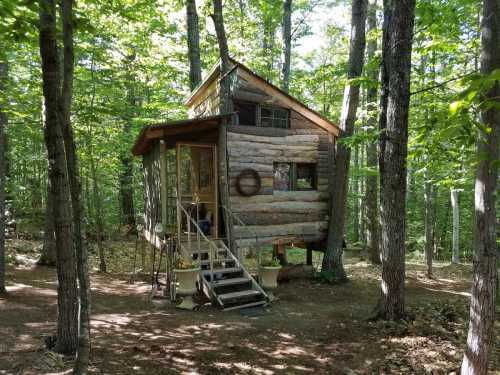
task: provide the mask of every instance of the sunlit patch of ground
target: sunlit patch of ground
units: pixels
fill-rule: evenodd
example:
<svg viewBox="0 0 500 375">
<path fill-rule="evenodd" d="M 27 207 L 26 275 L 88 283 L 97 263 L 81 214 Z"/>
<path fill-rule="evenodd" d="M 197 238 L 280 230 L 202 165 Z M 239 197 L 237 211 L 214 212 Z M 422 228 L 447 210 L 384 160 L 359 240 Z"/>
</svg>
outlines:
<svg viewBox="0 0 500 375">
<path fill-rule="evenodd" d="M 349 283 L 334 286 L 299 280 L 281 284 L 276 293 L 279 299 L 264 315 L 251 318 L 245 317 L 236 312 L 222 312 L 210 306 L 204 306 L 197 312 L 180 311 L 166 301 L 153 303 L 149 300 L 150 280 L 149 269 L 134 285 L 129 282 L 134 256 L 134 243 L 121 242 L 111 244 L 114 252 L 108 256 L 109 274 L 93 273 L 92 356 L 91 372 L 111 374 L 361 374 L 385 373 L 389 374 L 445 374 L 458 369 L 465 341 L 470 272 L 470 266 L 452 266 L 442 263 L 436 263 L 433 280 L 426 279 L 424 266 L 416 261 L 407 264 L 407 306 L 416 319 L 409 323 L 371 322 L 366 319 L 371 316 L 379 294 L 380 268 L 353 256 L 346 257 L 346 266 L 350 279 Z M 9 267 L 7 273 L 9 297 L 0 301 L 0 374 L 56 374 L 68 372 L 72 359 L 45 351 L 43 339 L 54 332 L 56 315 L 55 272 L 51 268 L 25 266 L 17 268 Z M 493 373 L 500 373 L 500 342 L 497 334 L 492 363 Z M 293 261 L 301 254 L 295 251 Z"/>
</svg>

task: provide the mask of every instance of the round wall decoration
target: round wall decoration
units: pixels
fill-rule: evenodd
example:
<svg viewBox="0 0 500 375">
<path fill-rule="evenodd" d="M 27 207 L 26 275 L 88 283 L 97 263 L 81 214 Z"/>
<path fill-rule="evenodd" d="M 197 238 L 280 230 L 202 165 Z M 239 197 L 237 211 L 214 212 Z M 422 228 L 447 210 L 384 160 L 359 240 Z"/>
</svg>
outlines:
<svg viewBox="0 0 500 375">
<path fill-rule="evenodd" d="M 261 180 L 260 176 L 256 170 L 252 169 L 245 169 L 237 176 L 236 185 L 236 189 L 240 195 L 245 196 L 251 196 L 256 194 L 260 191 L 261 187 Z"/>
</svg>

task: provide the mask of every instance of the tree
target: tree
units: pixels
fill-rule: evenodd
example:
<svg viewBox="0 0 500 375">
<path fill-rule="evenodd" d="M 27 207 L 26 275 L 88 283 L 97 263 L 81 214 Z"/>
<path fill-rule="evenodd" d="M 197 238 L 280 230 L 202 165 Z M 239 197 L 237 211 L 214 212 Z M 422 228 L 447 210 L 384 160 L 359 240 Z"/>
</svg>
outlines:
<svg viewBox="0 0 500 375">
<path fill-rule="evenodd" d="M 71 121 L 71 107 L 73 92 L 74 58 L 73 33 L 73 0 L 63 0 L 61 4 L 63 33 L 63 78 L 59 104 L 59 121 L 62 132 L 66 157 L 66 164 L 69 181 L 73 224 L 73 240 L 76 257 L 76 264 L 78 279 L 80 305 L 77 354 L 74 372 L 76 374 L 86 374 L 90 355 L 90 282 L 88 272 L 88 266 L 87 245 L 85 239 L 84 216 L 83 202 L 81 196 L 81 188 L 79 166 L 75 141 Z"/>
<path fill-rule="evenodd" d="M 456 264 L 460 263 L 459 233 L 460 226 L 459 215 L 459 190 L 455 189 L 451 189 L 451 195 L 452 217 L 452 263 Z"/>
<path fill-rule="evenodd" d="M 377 171 L 377 144 L 373 141 L 369 141 L 366 148 L 366 154 L 367 168 L 369 168 L 369 173 L 366 179 L 366 207 L 367 229 L 366 233 L 367 237 L 367 245 L 370 261 L 374 264 L 380 264 L 380 258 L 379 239 L 380 233 L 379 228 L 377 176 L 375 172 Z M 367 125 L 370 131 L 375 131 L 376 127 L 376 108 L 377 94 L 378 70 L 371 66 L 367 71 L 367 75 L 370 80 L 370 84 L 367 90 L 367 108 L 368 114 Z M 377 48 L 377 39 L 375 33 L 377 26 L 376 11 L 377 7 L 376 0 L 370 0 L 367 13 L 367 32 L 368 36 L 367 49 L 367 60 L 370 66 L 373 62 Z"/>
<path fill-rule="evenodd" d="M 70 202 L 65 150 L 61 126 L 59 119 L 59 68 L 56 33 L 56 9 L 54 0 L 39 0 L 39 17 L 40 51 L 42 66 L 43 91 L 45 106 L 45 125 L 44 129 L 49 165 L 48 173 L 50 190 L 54 204 L 52 214 L 56 244 L 58 287 L 58 309 L 56 342 L 55 351 L 62 353 L 74 353 L 76 349 L 78 333 L 77 323 L 78 301 L 77 297 L 76 266 L 72 236 L 71 207 Z"/>
<path fill-rule="evenodd" d="M 221 78 L 220 85 L 220 95 L 219 114 L 227 114 L 231 112 L 230 91 L 230 81 L 226 74 L 230 71 L 230 64 L 229 53 L 224 25 L 222 2 L 221 0 L 213 0 L 213 12 L 212 17 L 216 31 L 220 58 L 220 74 Z M 220 126 L 218 130 L 218 156 L 219 180 L 221 203 L 224 207 L 230 208 L 229 201 L 229 180 L 227 164 L 227 151 L 226 147 L 227 141 L 227 118 L 223 118 Z M 234 249 L 234 243 L 232 223 L 232 216 L 224 209 L 224 220 L 226 231 L 226 235 L 230 243 L 231 249 Z"/>
<path fill-rule="evenodd" d="M 478 130 L 477 145 L 477 155 L 479 159 L 476 169 L 475 184 L 474 251 L 472 295 L 471 299 L 469 328 L 467 340 L 467 345 L 462 364 L 461 371 L 462 375 L 480 375 L 488 373 L 488 362 L 490 349 L 494 335 L 494 331 L 498 274 L 497 264 L 498 258 L 496 216 L 498 168 L 500 160 L 500 81 L 497 74 L 500 70 L 500 2 L 496 0 L 484 0 L 481 29 L 481 74 L 488 80 L 487 91 L 482 99 L 481 108 L 481 117 L 482 127 Z"/>
<path fill-rule="evenodd" d="M 196 0 L 186 0 L 187 20 L 187 31 L 188 53 L 190 72 L 189 71 L 190 87 L 191 91 L 195 89 L 202 79 L 201 72 L 201 66 L 199 42 L 199 27 L 197 10 L 196 5 Z"/>
<path fill-rule="evenodd" d="M 379 121 L 380 133 L 380 154 L 379 158 L 381 222 L 381 251 L 382 271 L 381 296 L 377 308 L 378 318 L 393 320 L 403 318 L 405 314 L 404 291 L 405 269 L 405 248 L 406 226 L 405 220 L 406 172 L 406 165 L 408 134 L 408 117 L 409 113 L 411 56 L 415 10 L 415 0 L 404 0 L 398 1 L 384 0 L 384 19 L 383 28 L 380 117 Z"/>
<path fill-rule="evenodd" d="M 4 106 L 4 98 L 0 98 L 0 295 L 5 294 L 6 293 L 5 280 L 5 224 L 6 220 L 5 215 L 6 208 L 5 204 L 6 180 L 6 144 L 7 142 L 5 129 L 6 129 L 8 122 L 8 118 Z M 3 93 L 6 85 L 8 74 L 8 63 L 5 56 L 0 55 L 0 92 Z"/>
<path fill-rule="evenodd" d="M 425 171 L 424 193 L 425 209 L 425 250 L 426 272 L 428 278 L 432 278 L 433 270 L 433 262 L 434 240 L 434 232 L 435 210 L 434 206 L 435 198 L 435 187 L 430 180 L 429 170 L 429 166 Z"/>
<path fill-rule="evenodd" d="M 282 84 L 281 86 L 282 90 L 288 93 L 289 89 L 290 74 L 291 66 L 291 24 L 292 4 L 292 0 L 284 0 L 283 5 L 283 19 L 282 23 L 283 33 L 283 55 L 282 78 Z"/>
<path fill-rule="evenodd" d="M 327 246 L 323 260 L 322 269 L 326 272 L 333 272 L 335 280 L 342 281 L 347 279 L 342 260 L 346 215 L 346 204 L 348 189 L 348 183 L 350 156 L 350 149 L 345 143 L 345 139 L 353 135 L 359 99 L 360 84 L 354 80 L 361 76 L 363 67 L 365 46 L 365 27 L 367 7 L 367 0 L 355 0 L 352 4 L 352 15 L 348 73 L 348 82 L 345 89 L 340 126 L 341 131 L 337 146 L 331 181 L 333 181 L 330 194 L 331 198 L 331 217 L 337 218 L 329 222 Z"/>
</svg>

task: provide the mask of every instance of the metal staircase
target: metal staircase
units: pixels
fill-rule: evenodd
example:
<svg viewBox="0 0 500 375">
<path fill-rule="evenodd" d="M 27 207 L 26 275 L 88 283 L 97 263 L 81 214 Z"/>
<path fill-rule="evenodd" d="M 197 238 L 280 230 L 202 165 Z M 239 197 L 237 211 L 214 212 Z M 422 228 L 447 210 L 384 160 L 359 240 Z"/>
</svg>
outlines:
<svg viewBox="0 0 500 375">
<path fill-rule="evenodd" d="M 268 305 L 268 296 L 239 260 L 230 250 L 222 239 L 209 239 L 182 205 L 178 204 L 179 208 L 178 212 L 187 217 L 187 233 L 183 234 L 178 231 L 179 244 L 183 254 L 188 254 L 193 261 L 200 263 L 199 287 L 211 300 L 213 304 L 224 310 L 230 310 L 256 306 Z"/>
</svg>

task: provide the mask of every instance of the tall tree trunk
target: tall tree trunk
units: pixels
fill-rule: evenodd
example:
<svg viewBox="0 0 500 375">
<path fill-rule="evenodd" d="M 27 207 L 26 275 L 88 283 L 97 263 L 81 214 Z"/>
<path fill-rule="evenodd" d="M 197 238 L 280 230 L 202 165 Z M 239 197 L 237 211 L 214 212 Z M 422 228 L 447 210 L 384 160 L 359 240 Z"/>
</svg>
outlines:
<svg viewBox="0 0 500 375">
<path fill-rule="evenodd" d="M 65 152 L 61 126 L 58 119 L 59 83 L 59 75 L 56 33 L 56 13 L 54 0 L 39 0 L 40 27 L 40 51 L 42 63 L 42 71 L 43 91 L 45 102 L 46 119 L 44 131 L 49 163 L 48 175 L 51 195 L 54 203 L 52 214 L 56 243 L 57 270 L 58 282 L 58 306 L 56 351 L 62 353 L 74 353 L 77 347 L 78 335 L 78 327 L 77 320 L 78 306 L 75 258 L 72 235 L 71 210 Z"/>
<path fill-rule="evenodd" d="M 451 192 L 452 219 L 452 263 L 456 264 L 460 264 L 460 257 L 459 236 L 459 227 L 460 223 L 459 218 L 459 191 L 456 189 L 452 189 Z"/>
<path fill-rule="evenodd" d="M 95 163 L 95 158 L 93 144 L 93 122 L 90 120 L 88 124 L 88 151 L 90 163 L 90 169 L 92 181 L 92 191 L 94 207 L 95 220 L 96 238 L 99 260 L 99 268 L 100 272 L 106 272 L 107 270 L 105 256 L 105 252 L 102 241 L 104 230 L 102 207 L 102 203 L 99 185 L 97 170 Z M 90 105 L 90 111 L 93 112 L 96 95 L 96 85 L 94 72 L 95 68 L 94 59 L 94 54 L 92 54 L 91 67 L 92 95 Z"/>
<path fill-rule="evenodd" d="M 122 217 L 122 223 L 131 227 L 131 230 L 135 230 L 135 210 L 133 196 L 134 198 L 133 175 L 133 159 L 128 149 L 120 156 L 122 167 L 119 180 L 120 186 L 119 192 L 120 198 L 120 205 Z M 125 122 L 123 128 L 123 140 L 132 138 L 132 121 L 136 111 L 137 103 L 135 92 L 135 78 L 131 72 L 133 64 L 136 58 L 135 50 L 126 57 L 127 82 L 126 83 L 126 98 L 127 108 L 125 114 Z"/>
<path fill-rule="evenodd" d="M 281 87 L 287 94 L 289 90 L 290 75 L 291 65 L 291 24 L 292 4 L 292 0 L 284 0 L 283 5 L 283 19 L 282 23 L 283 31 L 283 54 L 282 79 L 282 83 Z"/>
<path fill-rule="evenodd" d="M 474 254 L 473 271 L 473 281 L 470 311 L 470 319 L 466 351 L 462 362 L 461 373 L 465 375 L 478 375 L 487 374 L 490 348 L 494 337 L 495 311 L 498 282 L 498 271 L 497 267 L 498 259 L 496 216 L 498 172 L 500 157 L 500 82 L 498 80 L 484 97 L 481 119 L 484 126 L 490 128 L 489 132 L 479 130 L 477 142 L 477 154 L 480 160 L 476 167 L 475 188 Z M 500 69 L 500 0 L 483 0 L 483 15 L 481 27 L 481 73 L 488 76 L 492 71 Z"/>
<path fill-rule="evenodd" d="M 41 257 L 36 264 L 47 266 L 56 266 L 56 251 L 55 234 L 54 223 L 52 215 L 53 209 L 53 199 L 50 193 L 50 186 L 47 187 L 47 195 L 45 213 L 44 234 Z"/>
<path fill-rule="evenodd" d="M 202 79 L 201 72 L 200 47 L 199 46 L 199 24 L 196 4 L 196 0 L 186 0 L 187 18 L 187 31 L 188 53 L 190 69 L 190 75 L 189 73 L 191 91 L 195 89 Z"/>
<path fill-rule="evenodd" d="M 345 233 L 346 211 L 346 206 L 348 186 L 350 155 L 350 149 L 341 141 L 353 134 L 359 100 L 359 84 L 349 81 L 345 89 L 340 127 L 341 129 L 340 142 L 335 143 L 337 147 L 331 180 L 332 182 L 330 194 L 331 198 L 331 219 L 329 223 L 327 246 L 323 260 L 322 267 L 323 271 L 332 272 L 335 280 L 342 281 L 347 279 L 343 264 L 343 241 Z M 365 27 L 367 7 L 367 0 L 353 0 L 352 5 L 351 37 L 350 42 L 348 79 L 353 80 L 362 74 L 365 46 Z"/>
<path fill-rule="evenodd" d="M 356 175 L 355 177 L 351 175 L 352 185 L 352 195 L 354 196 L 353 213 L 352 211 L 353 221 L 353 243 L 359 243 L 360 239 L 360 211 L 359 192 L 360 194 L 359 187 L 359 174 L 356 172 L 359 171 L 359 145 L 354 146 L 354 152 L 353 163 Z"/>
<path fill-rule="evenodd" d="M 374 264 L 381 264 L 379 243 L 380 233 L 378 209 L 378 180 L 376 172 L 377 170 L 377 143 L 370 141 L 367 145 L 367 166 L 370 171 L 366 178 L 366 195 L 367 239 L 367 244 L 370 261 Z M 377 88 L 376 82 L 378 82 L 378 69 L 372 69 L 367 72 L 370 80 L 370 85 L 367 90 L 367 106 L 368 114 L 367 125 L 371 131 L 375 131 L 377 122 L 376 114 Z M 377 23 L 376 14 L 377 4 L 376 0 L 370 0 L 367 15 L 367 22 L 369 38 L 367 44 L 367 61 L 373 61 L 377 49 L 377 40 L 375 34 L 377 27 Z"/>
<path fill-rule="evenodd" d="M 213 6 L 214 12 L 212 17 L 215 27 L 219 47 L 220 61 L 220 74 L 221 78 L 220 85 L 220 114 L 229 114 L 232 109 L 230 98 L 230 81 L 227 74 L 230 69 L 230 64 L 229 53 L 225 31 L 223 17 L 222 4 L 222 0 L 213 0 Z M 227 128 L 228 122 L 227 118 L 223 118 L 218 130 L 218 159 L 219 189 L 221 204 L 230 209 L 229 192 L 229 181 L 227 163 Z M 223 212 L 227 238 L 232 251 L 236 251 L 233 233 L 232 217 L 226 210 L 222 210 Z"/>
<path fill-rule="evenodd" d="M 80 305 L 79 312 L 79 321 L 77 355 L 74 370 L 74 374 L 86 374 L 90 355 L 90 282 L 88 272 L 88 258 L 84 224 L 84 211 L 79 166 L 71 120 L 71 107 L 73 92 L 74 58 L 73 33 L 73 0 L 62 0 L 61 4 L 63 35 L 64 58 L 63 63 L 63 79 L 60 99 L 58 102 L 59 118 L 64 144 L 71 202 L 73 225 L 73 239 L 76 256 L 76 264 L 78 280 Z"/>
<path fill-rule="evenodd" d="M 415 11 L 415 0 L 404 0 L 398 1 L 384 0 L 384 16 L 382 58 L 382 80 L 380 126 L 380 149 L 379 166 L 380 170 L 381 242 L 382 277 L 381 289 L 382 293 L 377 308 L 378 317 L 384 319 L 398 319 L 404 317 L 405 313 L 404 283 L 405 279 L 405 243 L 406 225 L 405 212 L 406 182 L 406 167 L 410 89 L 411 54 Z"/>
<path fill-rule="evenodd" d="M 107 270 L 104 248 L 102 242 L 102 238 L 104 231 L 104 227 L 102 219 L 102 208 L 100 191 L 99 186 L 99 182 L 97 176 L 97 172 L 95 164 L 94 156 L 91 148 L 90 160 L 90 164 L 92 179 L 93 196 L 94 204 L 95 215 L 96 231 L 96 240 L 98 251 L 99 261 L 99 268 L 100 272 L 106 272 Z"/>
<path fill-rule="evenodd" d="M 0 295 L 6 293 L 5 280 L 5 211 L 6 169 L 6 129 L 8 122 L 7 114 L 4 108 L 5 104 L 2 99 L 0 102 Z M 0 92 L 4 92 L 6 86 L 8 74 L 8 63 L 6 57 L 0 55 Z"/>
<path fill-rule="evenodd" d="M 429 171 L 428 172 L 429 167 L 426 168 L 424 179 L 425 177 L 424 188 L 425 214 L 425 251 L 426 269 L 427 277 L 432 279 L 433 271 L 432 269 L 433 265 L 434 237 L 434 230 L 435 210 L 434 206 L 435 188 L 430 180 Z"/>
</svg>

